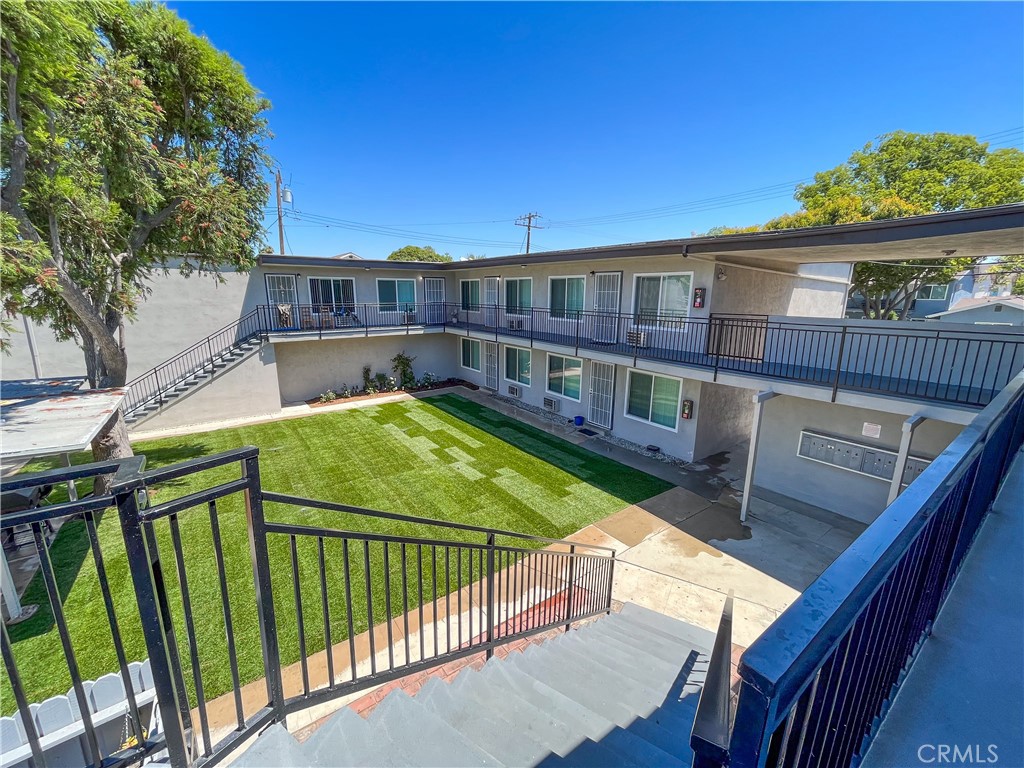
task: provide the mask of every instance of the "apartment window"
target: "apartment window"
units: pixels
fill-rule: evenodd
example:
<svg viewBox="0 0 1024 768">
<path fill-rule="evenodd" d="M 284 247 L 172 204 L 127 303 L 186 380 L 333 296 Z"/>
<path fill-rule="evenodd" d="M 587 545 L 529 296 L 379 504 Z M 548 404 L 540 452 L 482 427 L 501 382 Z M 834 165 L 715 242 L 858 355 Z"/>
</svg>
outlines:
<svg viewBox="0 0 1024 768">
<path fill-rule="evenodd" d="M 377 279 L 377 289 L 379 308 L 381 312 L 411 311 L 415 310 L 415 280 L 407 279 Z"/>
<path fill-rule="evenodd" d="M 321 278 L 309 277 L 310 299 L 315 308 L 321 306 L 329 306 L 334 311 L 355 312 L 355 301 L 354 280 L 350 278 Z"/>
<path fill-rule="evenodd" d="M 677 425 L 681 392 L 681 384 L 679 380 L 631 370 L 628 375 L 626 406 L 626 416 L 674 430 Z"/>
<path fill-rule="evenodd" d="M 480 371 L 481 344 L 478 340 L 463 338 L 461 341 L 461 363 L 462 367 L 476 371 Z"/>
<path fill-rule="evenodd" d="M 532 307 L 532 278 L 513 278 L 505 280 L 505 309 L 508 314 L 524 314 Z"/>
<path fill-rule="evenodd" d="M 579 401 L 581 397 L 582 363 L 581 359 L 552 355 L 548 355 L 547 390 L 551 393 L 556 394 Z"/>
<path fill-rule="evenodd" d="M 510 381 L 528 386 L 531 384 L 531 350 L 510 346 L 505 346 L 505 378 Z"/>
<path fill-rule="evenodd" d="M 480 279 L 474 279 L 472 280 L 460 280 L 461 308 L 464 311 L 478 311 L 480 308 Z"/>
<path fill-rule="evenodd" d="M 550 315 L 554 318 L 574 317 L 584 309 L 585 277 L 550 277 Z"/>
<path fill-rule="evenodd" d="M 669 324 L 685 318 L 689 315 L 692 273 L 679 274 L 637 275 L 635 280 L 634 306 L 637 323 L 647 325 Z"/>
<path fill-rule="evenodd" d="M 271 305 L 294 304 L 298 303 L 298 298 L 296 284 L 296 279 L 294 275 L 285 275 L 269 274 L 265 276 L 268 300 Z"/>
<path fill-rule="evenodd" d="M 926 300 L 944 300 L 948 297 L 949 284 L 928 284 L 921 287 L 916 298 Z"/>
</svg>

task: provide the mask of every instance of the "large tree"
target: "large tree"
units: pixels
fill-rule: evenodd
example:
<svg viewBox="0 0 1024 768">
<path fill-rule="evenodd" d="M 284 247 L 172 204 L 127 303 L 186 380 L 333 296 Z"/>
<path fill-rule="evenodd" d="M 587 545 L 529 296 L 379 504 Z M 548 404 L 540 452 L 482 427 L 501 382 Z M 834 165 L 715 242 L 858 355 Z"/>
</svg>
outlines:
<svg viewBox="0 0 1024 768">
<path fill-rule="evenodd" d="M 82 347 L 92 386 L 113 387 L 125 385 L 128 367 L 126 325 L 147 293 L 147 282 L 153 273 L 173 267 L 184 273 L 215 273 L 224 266 L 248 269 L 262 240 L 261 217 L 267 196 L 265 143 L 269 135 L 263 114 L 269 105 L 246 80 L 241 67 L 161 4 L 120 0 L 77 2 L 5 0 L 2 5 L 2 208 L 3 298 L 6 312 L 20 311 L 50 324 L 59 338 L 76 340 Z M 92 444 L 96 459 L 132 455 L 123 419 L 118 414 Z"/>
<path fill-rule="evenodd" d="M 450 262 L 454 259 L 447 253 L 442 254 L 437 252 L 432 246 L 426 246 L 422 247 L 413 245 L 407 245 L 390 253 L 386 260 L 396 261 L 417 262 Z"/>
<path fill-rule="evenodd" d="M 816 174 L 813 183 L 798 186 L 794 197 L 803 205 L 800 211 L 778 217 L 759 228 L 767 230 L 848 223 L 1012 203 L 1024 200 L 1024 152 L 1010 148 L 992 149 L 972 136 L 945 133 L 923 134 L 896 132 L 884 135 L 853 154 L 842 165 Z M 976 261 L 957 257 L 941 260 L 913 260 L 883 264 L 863 262 L 855 266 L 851 295 L 859 296 L 866 317 L 905 319 L 921 286 L 931 283 L 946 283 Z"/>
</svg>

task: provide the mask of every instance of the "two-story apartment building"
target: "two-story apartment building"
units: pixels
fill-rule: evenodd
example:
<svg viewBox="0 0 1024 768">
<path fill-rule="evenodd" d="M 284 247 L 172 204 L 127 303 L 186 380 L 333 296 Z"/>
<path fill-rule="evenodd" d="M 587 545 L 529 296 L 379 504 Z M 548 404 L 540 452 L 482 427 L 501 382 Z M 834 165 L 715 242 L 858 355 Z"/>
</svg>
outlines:
<svg viewBox="0 0 1024 768">
<path fill-rule="evenodd" d="M 157 281 L 128 337 L 134 383 L 129 406 L 148 430 L 279 411 L 282 406 L 362 383 L 362 369 L 391 373 L 391 358 L 401 351 L 415 357 L 415 373 L 463 379 L 506 398 L 585 422 L 589 428 L 692 462 L 750 441 L 746 499 L 757 487 L 868 522 L 935 457 L 1024 363 L 1022 331 L 944 324 L 941 331 L 906 324 L 842 319 L 854 261 L 941 257 L 946 250 L 981 257 L 1019 252 L 1024 228 L 1024 205 L 895 220 L 780 232 L 660 241 L 440 264 L 265 255 L 251 274 L 229 274 L 221 284 L 171 275 Z M 35 329 L 37 355 L 43 376 L 81 373 L 80 352 L 46 339 L 47 332 Z M 4 376 L 32 376 L 27 345 L 16 343 Z"/>
</svg>

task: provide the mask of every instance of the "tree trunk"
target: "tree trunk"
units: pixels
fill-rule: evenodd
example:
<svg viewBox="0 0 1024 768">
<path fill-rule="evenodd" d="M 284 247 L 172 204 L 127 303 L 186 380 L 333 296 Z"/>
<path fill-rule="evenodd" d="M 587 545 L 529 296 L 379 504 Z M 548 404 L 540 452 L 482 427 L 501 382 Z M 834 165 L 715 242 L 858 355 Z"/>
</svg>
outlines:
<svg viewBox="0 0 1024 768">
<path fill-rule="evenodd" d="M 125 421 L 119 409 L 112 417 L 92 442 L 93 460 L 98 462 L 134 456 L 130 442 Z M 108 492 L 113 479 L 113 474 L 95 478 L 93 491 L 95 495 L 103 495 Z"/>
</svg>

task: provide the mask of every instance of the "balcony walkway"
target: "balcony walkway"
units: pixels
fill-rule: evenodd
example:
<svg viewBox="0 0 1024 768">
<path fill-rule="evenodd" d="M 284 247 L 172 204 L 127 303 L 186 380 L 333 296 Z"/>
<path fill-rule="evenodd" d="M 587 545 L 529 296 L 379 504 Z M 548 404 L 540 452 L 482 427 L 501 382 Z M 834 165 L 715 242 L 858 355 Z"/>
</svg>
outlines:
<svg viewBox="0 0 1024 768">
<path fill-rule="evenodd" d="M 817 366 L 798 361 L 790 362 L 711 354 L 704 350 L 694 350 L 682 348 L 690 345 L 683 341 L 671 346 L 652 344 L 637 347 L 622 340 L 604 340 L 584 337 L 578 338 L 575 334 L 538 331 L 520 331 L 477 323 L 463 323 L 456 326 L 446 326 L 445 332 L 457 333 L 462 329 L 484 334 L 519 339 L 524 343 L 539 342 L 578 350 L 582 349 L 639 360 L 655 361 L 695 368 L 749 376 L 759 379 L 773 379 L 815 385 L 847 391 L 893 395 L 915 400 L 984 406 L 998 393 L 999 387 L 975 385 L 976 372 L 984 379 L 984 368 L 972 372 L 965 381 L 929 381 L 902 375 L 903 364 L 899 363 L 896 375 L 875 374 L 856 370 L 840 370 L 839 376 L 833 367 Z M 795 353 L 808 361 L 822 357 L 823 348 Z M 835 339 L 826 339 L 822 345 L 835 345 Z M 686 334 L 677 334 L 676 339 L 684 339 Z"/>
<path fill-rule="evenodd" d="M 861 765 L 865 768 L 889 768 L 933 763 L 994 764 L 1024 767 L 1024 653 L 1024 494 L 1024 450 L 1017 455 L 993 508 L 983 525 L 927 641 Z M 954 748 L 959 748 L 960 760 L 955 760 Z M 941 745 L 949 748 L 944 760 Z M 995 755 L 989 753 L 989 744 L 995 747 Z M 974 751 L 964 759 L 965 750 Z"/>
</svg>

